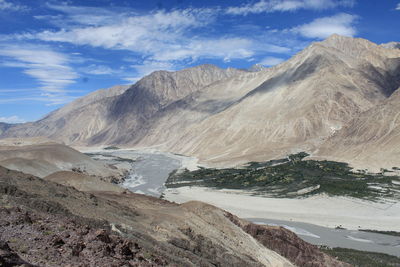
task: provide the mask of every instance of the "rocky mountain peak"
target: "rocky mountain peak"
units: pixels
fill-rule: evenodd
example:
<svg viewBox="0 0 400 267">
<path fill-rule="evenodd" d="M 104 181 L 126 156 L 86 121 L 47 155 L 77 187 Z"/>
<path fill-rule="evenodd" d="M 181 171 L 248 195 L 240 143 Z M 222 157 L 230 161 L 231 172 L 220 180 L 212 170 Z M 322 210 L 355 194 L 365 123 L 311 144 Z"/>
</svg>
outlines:
<svg viewBox="0 0 400 267">
<path fill-rule="evenodd" d="M 246 69 L 251 72 L 256 72 L 261 71 L 268 68 L 266 67 L 261 64 L 256 64 L 252 65 L 250 68 Z"/>
<path fill-rule="evenodd" d="M 241 70 L 231 68 L 223 69 L 211 64 L 205 64 L 177 71 L 156 71 L 146 76 L 140 80 L 126 92 L 126 95 L 142 94 L 150 95 L 162 105 L 166 104 L 173 100 L 177 100 L 189 94 L 213 83 L 233 76 L 242 72 Z"/>
<path fill-rule="evenodd" d="M 323 41 L 318 43 L 319 44 L 327 48 L 334 49 L 341 51 L 341 52 L 353 57 L 358 57 L 366 50 L 370 50 L 379 46 L 365 39 L 342 36 L 337 34 L 334 34 L 329 37 Z"/>
</svg>

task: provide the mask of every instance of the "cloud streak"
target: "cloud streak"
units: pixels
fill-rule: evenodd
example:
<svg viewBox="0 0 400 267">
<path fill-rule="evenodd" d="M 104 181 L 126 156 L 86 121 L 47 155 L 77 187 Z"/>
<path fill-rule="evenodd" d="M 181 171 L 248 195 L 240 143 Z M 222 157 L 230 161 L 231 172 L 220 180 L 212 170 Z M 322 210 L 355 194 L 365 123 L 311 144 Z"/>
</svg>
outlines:
<svg viewBox="0 0 400 267">
<path fill-rule="evenodd" d="M 87 74 L 96 75 L 108 75 L 115 74 L 119 73 L 119 71 L 113 69 L 108 66 L 104 65 L 100 65 L 92 64 L 86 67 L 80 68 L 80 71 Z"/>
<path fill-rule="evenodd" d="M 10 2 L 5 0 L 0 0 L 0 11 L 24 11 L 28 9 L 26 6 L 20 5 L 13 3 Z"/>
<path fill-rule="evenodd" d="M 324 10 L 333 8 L 341 6 L 347 7 L 351 7 L 355 4 L 355 0 L 262 0 L 255 3 L 247 4 L 240 6 L 229 7 L 226 11 L 227 14 L 234 15 L 239 15 L 258 14 L 262 13 L 285 12 L 291 12 L 303 9 L 304 10 Z"/>
<path fill-rule="evenodd" d="M 79 76 L 69 65 L 70 59 L 65 55 L 51 49 L 46 46 L 36 45 L 14 45 L 16 44 L 6 45 L 4 44 L 0 46 L 0 55 L 3 59 L 2 66 L 16 68 L 22 68 L 24 73 L 33 78 L 39 83 L 39 88 L 42 92 L 41 95 L 45 97 L 50 101 L 59 103 L 61 97 L 65 97 L 68 92 L 66 87 L 74 83 Z"/>
</svg>

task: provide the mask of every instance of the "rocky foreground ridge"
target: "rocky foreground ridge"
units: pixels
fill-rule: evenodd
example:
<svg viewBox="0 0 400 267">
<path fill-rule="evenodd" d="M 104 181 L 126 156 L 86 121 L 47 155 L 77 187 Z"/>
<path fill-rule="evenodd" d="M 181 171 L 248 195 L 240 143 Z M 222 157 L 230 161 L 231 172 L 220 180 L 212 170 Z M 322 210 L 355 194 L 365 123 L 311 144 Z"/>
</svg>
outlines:
<svg viewBox="0 0 400 267">
<path fill-rule="evenodd" d="M 95 192 L 84 192 L 32 176 L 0 167 L 0 265 L 5 266 L 79 266 L 294 266 L 350 266 L 334 259 L 319 251 L 318 248 L 303 241 L 291 232 L 280 227 L 271 227 L 255 225 L 240 219 L 218 208 L 199 202 L 191 202 L 180 205 L 151 197 L 131 193 Z"/>
</svg>

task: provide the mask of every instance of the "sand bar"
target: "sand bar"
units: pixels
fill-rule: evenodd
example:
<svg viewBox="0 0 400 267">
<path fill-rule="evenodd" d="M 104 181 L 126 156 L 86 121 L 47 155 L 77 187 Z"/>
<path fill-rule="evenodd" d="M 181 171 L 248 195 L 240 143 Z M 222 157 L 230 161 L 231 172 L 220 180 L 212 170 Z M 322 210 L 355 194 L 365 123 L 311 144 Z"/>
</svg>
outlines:
<svg viewBox="0 0 400 267">
<path fill-rule="evenodd" d="M 230 190 L 217 190 L 199 187 L 182 187 L 164 191 L 165 199 L 179 203 L 195 200 L 206 202 L 224 209 L 242 218 L 261 218 L 302 222 L 333 228 L 339 226 L 349 229 L 370 229 L 386 231 L 400 231 L 400 202 L 388 201 L 380 203 L 373 202 L 347 197 L 330 197 L 326 195 L 318 195 L 306 198 L 299 199 L 277 198 L 268 198 L 252 196 L 244 194 L 240 191 Z"/>
</svg>

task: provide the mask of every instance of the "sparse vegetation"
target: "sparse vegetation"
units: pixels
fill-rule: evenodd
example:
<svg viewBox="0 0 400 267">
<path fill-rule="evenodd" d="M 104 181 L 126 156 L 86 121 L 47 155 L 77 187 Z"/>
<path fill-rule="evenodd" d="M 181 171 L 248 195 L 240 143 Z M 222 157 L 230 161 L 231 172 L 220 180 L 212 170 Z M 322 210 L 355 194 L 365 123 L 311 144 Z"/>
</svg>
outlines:
<svg viewBox="0 0 400 267">
<path fill-rule="evenodd" d="M 113 155 L 109 155 L 101 153 L 86 153 L 84 154 L 90 157 L 91 157 L 96 160 L 96 157 L 103 157 L 110 158 L 110 160 L 114 160 L 120 162 L 127 162 L 132 163 L 138 161 L 133 159 L 128 158 L 124 158 L 117 156 Z"/>
<path fill-rule="evenodd" d="M 119 150 L 120 148 L 116 146 L 107 146 L 109 147 L 105 147 L 104 150 Z"/>
<path fill-rule="evenodd" d="M 396 267 L 400 266 L 400 258 L 382 253 L 376 253 L 372 252 L 360 251 L 352 249 L 340 248 L 335 248 L 321 247 L 320 249 L 327 254 L 331 256 L 335 257 L 339 260 L 351 264 L 356 267 L 385 267 L 396 266 Z"/>
<path fill-rule="evenodd" d="M 199 186 L 210 187 L 220 189 L 239 189 L 250 190 L 257 195 L 264 195 L 276 197 L 293 197 L 306 196 L 314 194 L 323 193 L 334 196 L 348 196 L 372 200 L 377 200 L 381 198 L 400 198 L 399 193 L 400 185 L 391 182 L 400 179 L 396 176 L 386 176 L 381 173 L 375 174 L 364 172 L 353 171 L 346 163 L 329 161 L 303 160 L 309 154 L 302 152 L 297 154 L 291 155 L 284 159 L 258 163 L 259 162 L 251 162 L 243 168 L 209 169 L 201 169 L 194 171 L 175 172 L 171 173 L 166 183 L 166 187 Z"/>
<path fill-rule="evenodd" d="M 376 230 L 364 229 L 359 229 L 359 231 L 361 231 L 375 233 L 388 235 L 395 236 L 399 236 L 400 238 L 400 232 L 392 231 L 380 231 Z"/>
</svg>

